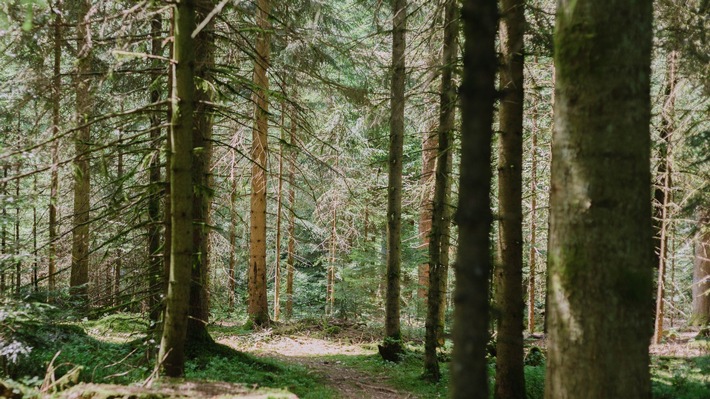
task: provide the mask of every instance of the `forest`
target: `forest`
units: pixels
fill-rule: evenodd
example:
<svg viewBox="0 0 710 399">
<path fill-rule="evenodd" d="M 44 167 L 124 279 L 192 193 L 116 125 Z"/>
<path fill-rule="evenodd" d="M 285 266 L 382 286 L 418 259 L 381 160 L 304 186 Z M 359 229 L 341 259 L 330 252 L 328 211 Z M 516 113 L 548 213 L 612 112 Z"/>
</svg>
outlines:
<svg viewBox="0 0 710 399">
<path fill-rule="evenodd" d="M 0 0 L 0 398 L 129 399 L 218 398 L 694 399 L 710 399 L 710 0 Z"/>
</svg>

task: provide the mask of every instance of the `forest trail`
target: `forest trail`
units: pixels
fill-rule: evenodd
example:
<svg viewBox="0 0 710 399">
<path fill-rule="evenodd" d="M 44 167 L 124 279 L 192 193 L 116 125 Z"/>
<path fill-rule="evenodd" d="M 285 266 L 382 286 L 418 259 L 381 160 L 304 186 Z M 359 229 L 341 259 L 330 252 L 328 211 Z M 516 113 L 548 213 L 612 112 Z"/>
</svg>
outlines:
<svg viewBox="0 0 710 399">
<path fill-rule="evenodd" d="M 339 355 L 353 356 L 376 354 L 376 350 L 366 349 L 367 345 L 349 343 L 350 340 L 327 340 L 302 334 L 285 336 L 281 335 L 272 335 L 271 330 L 264 330 L 261 332 L 248 335 L 228 336 L 217 339 L 219 343 L 229 346 L 237 350 L 250 353 L 256 356 L 275 358 L 285 362 L 299 364 L 323 376 L 325 383 L 338 392 L 342 399 L 411 399 L 416 398 L 413 394 L 397 390 L 388 383 L 388 375 L 375 375 L 354 369 L 332 358 Z"/>
</svg>

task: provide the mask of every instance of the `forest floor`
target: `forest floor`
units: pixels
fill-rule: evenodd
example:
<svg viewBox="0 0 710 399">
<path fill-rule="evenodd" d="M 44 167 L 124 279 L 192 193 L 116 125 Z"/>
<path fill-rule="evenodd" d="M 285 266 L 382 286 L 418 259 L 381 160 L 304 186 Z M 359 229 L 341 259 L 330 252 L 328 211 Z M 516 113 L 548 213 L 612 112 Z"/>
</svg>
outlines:
<svg viewBox="0 0 710 399">
<path fill-rule="evenodd" d="M 361 360 L 378 356 L 376 347 L 379 337 L 373 332 L 354 324 L 337 324 L 325 325 L 321 323 L 312 323 L 292 331 L 279 329 L 266 329 L 238 335 L 217 334 L 217 342 L 228 346 L 242 352 L 246 352 L 259 357 L 275 358 L 283 362 L 299 364 L 321 376 L 324 384 L 336 393 L 339 398 L 346 399 L 378 398 L 387 399 L 405 399 L 418 397 L 414 393 L 401 390 L 387 373 L 377 373 L 367 372 L 354 367 L 347 359 L 352 358 Z"/>
</svg>

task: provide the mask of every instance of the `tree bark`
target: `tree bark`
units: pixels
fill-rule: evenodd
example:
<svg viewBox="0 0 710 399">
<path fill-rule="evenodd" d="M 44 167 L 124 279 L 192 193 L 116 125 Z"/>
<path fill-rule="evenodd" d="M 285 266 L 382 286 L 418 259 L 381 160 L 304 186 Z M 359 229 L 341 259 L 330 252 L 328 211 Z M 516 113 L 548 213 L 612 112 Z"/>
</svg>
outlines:
<svg viewBox="0 0 710 399">
<path fill-rule="evenodd" d="M 386 361 L 399 361 L 401 350 L 400 305 L 401 245 L 401 211 L 402 189 L 402 162 L 404 127 L 405 83 L 406 78 L 405 61 L 407 5 L 406 0 L 394 0 L 392 4 L 393 20 L 392 45 L 391 98 L 390 136 L 388 161 L 389 165 L 387 219 L 387 246 L 386 277 L 387 285 L 385 309 L 385 339 L 383 345 L 380 349 L 380 353 Z"/>
<path fill-rule="evenodd" d="M 531 116 L 532 127 L 531 134 L 531 172 L 530 193 L 531 201 L 530 224 L 530 240 L 529 263 L 528 298 L 528 331 L 531 335 L 535 330 L 535 311 L 536 289 L 536 279 L 537 269 L 536 271 L 537 252 L 536 248 L 537 242 L 536 232 L 537 228 L 537 137 L 537 120 L 538 116 L 535 111 Z"/>
<path fill-rule="evenodd" d="M 295 267 L 294 261 L 295 249 L 295 181 L 296 152 L 295 149 L 297 128 L 296 107 L 292 105 L 290 120 L 290 144 L 289 167 L 288 177 L 289 181 L 288 201 L 289 205 L 288 247 L 287 264 L 286 302 L 285 312 L 287 319 L 291 319 L 293 315 L 293 295 L 294 291 L 293 287 Z"/>
<path fill-rule="evenodd" d="M 161 310 L 160 299 L 164 280 L 160 250 L 160 181 L 161 177 L 160 166 L 160 157 L 161 115 L 157 112 L 150 116 L 151 133 L 150 131 L 150 139 L 151 160 L 149 168 L 149 189 L 148 212 L 149 223 L 148 228 L 148 249 L 149 272 L 148 285 L 149 299 L 148 304 L 150 321 L 154 324 L 158 322 Z M 155 56 L 162 55 L 161 35 L 162 29 L 162 18 L 157 12 L 151 20 L 151 54 Z M 150 103 L 157 103 L 160 99 L 160 91 L 157 82 L 161 75 L 157 72 L 151 75 L 153 81 L 151 86 Z M 153 68 L 159 68 L 160 64 L 156 58 L 152 63 Z"/>
<path fill-rule="evenodd" d="M 75 79 L 76 113 L 76 122 L 79 126 L 74 135 L 75 150 L 74 169 L 74 208 L 72 240 L 72 257 L 70 281 L 70 294 L 80 302 L 82 307 L 88 305 L 89 262 L 90 206 L 91 181 L 90 176 L 90 144 L 91 138 L 90 127 L 87 123 L 92 109 L 91 90 L 91 36 L 90 18 L 91 0 L 79 0 L 77 5 L 78 9 L 77 34 L 78 56 Z"/>
<path fill-rule="evenodd" d="M 268 127 L 268 82 L 267 71 L 270 60 L 270 29 L 269 16 L 271 8 L 271 0 L 257 0 L 257 16 L 258 34 L 256 46 L 256 58 L 254 64 L 254 125 L 252 139 L 251 159 L 253 163 L 251 185 L 250 228 L 250 262 L 248 274 L 249 296 L 247 311 L 252 324 L 259 326 L 270 323 L 268 307 L 266 276 L 266 179 L 268 143 L 267 139 Z"/>
<path fill-rule="evenodd" d="M 61 29 L 62 23 L 62 5 L 61 0 L 54 1 L 53 11 L 55 15 L 54 21 L 53 42 L 53 67 L 52 90 L 52 134 L 53 138 L 50 149 L 50 155 L 52 164 L 51 168 L 50 177 L 49 219 L 48 224 L 49 239 L 48 246 L 48 292 L 53 293 L 56 289 L 56 249 L 58 234 L 58 220 L 57 209 L 59 184 L 58 175 L 59 160 L 58 156 L 61 90 L 61 49 L 62 33 Z"/>
<path fill-rule="evenodd" d="M 653 245 L 650 194 L 650 65 L 652 34 L 652 1 L 579 0 L 575 2 L 561 2 L 558 10 L 555 42 L 556 92 L 551 174 L 550 239 L 548 258 L 549 287 L 549 336 L 545 397 L 550 399 L 579 398 L 649 398 L 651 394 L 648 348 L 652 323 L 652 267 Z"/>
<path fill-rule="evenodd" d="M 284 123 L 284 116 L 286 109 L 285 104 L 282 100 L 281 109 L 281 139 L 279 145 L 278 157 L 277 198 L 276 231 L 276 239 L 275 248 L 276 252 L 274 284 L 274 320 L 278 321 L 280 316 L 281 309 L 280 302 L 281 278 L 281 239 L 282 233 L 281 229 L 282 209 L 283 170 L 283 148 L 284 134 L 283 132 L 285 128 Z"/>
<path fill-rule="evenodd" d="M 499 238 L 498 242 L 496 276 L 496 304 L 498 312 L 498 327 L 496 345 L 496 376 L 494 397 L 498 399 L 520 398 L 525 396 L 525 385 L 523 367 L 523 314 L 524 308 L 522 274 L 522 166 L 524 79 L 523 75 L 524 61 L 524 52 L 525 12 L 523 0 L 501 0 L 500 42 L 502 53 L 502 63 L 500 69 L 500 81 L 501 101 L 499 115 L 499 128 L 500 132 L 498 158 Z"/>
<path fill-rule="evenodd" d="M 495 45 L 498 22 L 497 4 L 495 0 L 478 1 L 468 0 L 463 3 L 462 15 L 464 23 L 464 72 L 461 93 L 462 124 L 459 202 L 455 217 L 459 230 L 459 245 L 457 256 L 453 338 L 454 342 L 453 357 L 451 367 L 452 397 L 456 399 L 489 399 L 486 349 L 488 338 L 489 310 L 490 240 L 489 236 L 492 218 L 490 206 L 491 176 L 491 143 L 494 101 L 496 97 L 495 80 L 497 65 Z"/>
<path fill-rule="evenodd" d="M 209 274 L 210 264 L 209 247 L 210 213 L 212 197 L 212 179 L 210 168 L 212 157 L 212 121 L 210 104 L 212 97 L 212 69 L 214 65 L 214 24 L 212 19 L 199 32 L 194 38 L 195 54 L 195 111 L 193 133 L 193 154 L 192 175 L 194 195 L 193 200 L 193 247 L 196 252 L 192 272 L 187 342 L 192 347 L 196 347 L 205 342 L 212 342 L 206 327 L 209 320 Z M 214 0 L 195 0 L 196 19 L 202 22 L 214 7 Z"/>
<path fill-rule="evenodd" d="M 229 246 L 230 250 L 229 255 L 229 281 L 228 285 L 229 289 L 228 298 L 228 304 L 230 311 L 234 309 L 235 305 L 236 285 L 236 252 L 237 248 L 236 244 L 237 240 L 237 221 L 238 217 L 236 205 L 237 197 L 237 180 L 235 176 L 236 162 L 236 152 L 233 148 L 231 151 L 232 158 L 230 168 L 230 179 L 231 183 L 229 207 L 230 211 L 229 238 Z"/>
<path fill-rule="evenodd" d="M 194 258 L 193 235 L 193 156 L 193 137 L 195 86 L 195 46 L 191 34 L 195 29 L 195 0 L 178 0 L 174 8 L 175 33 L 174 38 L 174 74 L 172 96 L 171 145 L 171 225 L 172 229 L 171 264 L 162 337 L 158 360 L 162 373 L 170 377 L 179 377 L 184 374 L 185 350 L 191 277 Z"/>
<path fill-rule="evenodd" d="M 710 324 L 710 212 L 706 210 L 699 211 L 698 226 L 698 233 L 695 240 L 695 252 L 693 278 L 692 293 L 692 312 L 690 324 L 703 326 Z"/>
<path fill-rule="evenodd" d="M 436 141 L 437 145 L 434 192 L 430 224 L 431 231 L 428 246 L 429 255 L 427 316 L 426 321 L 424 375 L 427 380 L 437 381 L 441 378 L 436 350 L 441 343 L 443 332 L 443 317 L 446 301 L 446 277 L 448 266 L 449 214 L 448 205 L 450 186 L 450 175 L 452 156 L 453 134 L 455 127 L 456 89 L 453 80 L 453 73 L 456 67 L 457 57 L 457 43 L 458 29 L 457 4 L 455 0 L 448 0 L 445 4 L 444 35 L 441 76 L 439 119 Z"/>
</svg>

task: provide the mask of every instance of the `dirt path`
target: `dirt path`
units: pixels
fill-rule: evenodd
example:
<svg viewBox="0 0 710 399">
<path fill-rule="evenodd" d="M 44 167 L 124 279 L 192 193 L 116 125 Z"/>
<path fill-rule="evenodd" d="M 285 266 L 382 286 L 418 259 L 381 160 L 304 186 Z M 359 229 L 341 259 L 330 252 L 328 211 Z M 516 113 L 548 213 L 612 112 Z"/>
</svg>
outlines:
<svg viewBox="0 0 710 399">
<path fill-rule="evenodd" d="M 232 347 L 238 350 L 260 356 L 277 358 L 286 362 L 301 364 L 323 376 L 326 384 L 336 390 L 342 399 L 411 399 L 415 397 L 411 394 L 399 391 L 388 385 L 388 377 L 384 375 L 372 375 L 350 368 L 338 361 L 328 360 L 323 357 L 335 355 L 354 355 L 371 354 L 375 351 L 366 350 L 362 346 L 324 340 L 307 336 L 271 336 L 267 333 L 244 336 L 234 336 L 222 338 L 218 342 Z"/>
</svg>

